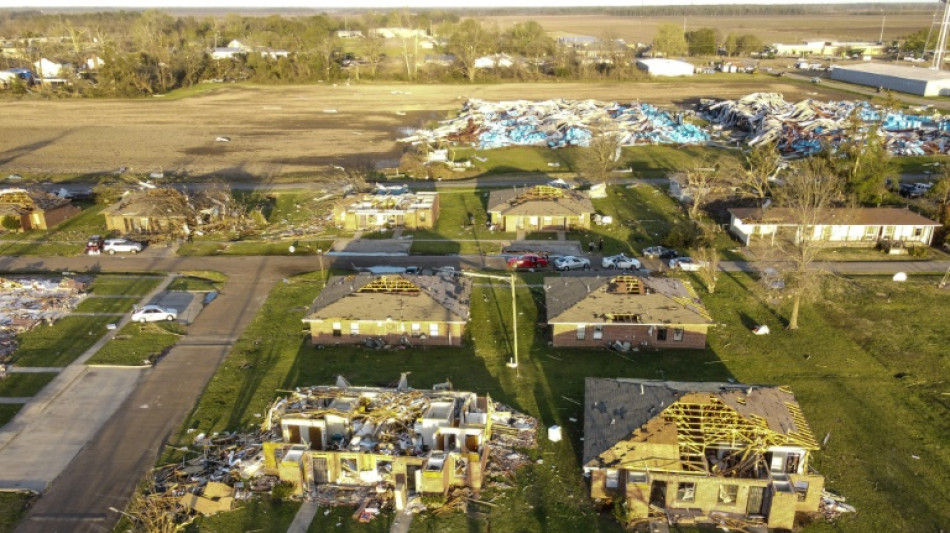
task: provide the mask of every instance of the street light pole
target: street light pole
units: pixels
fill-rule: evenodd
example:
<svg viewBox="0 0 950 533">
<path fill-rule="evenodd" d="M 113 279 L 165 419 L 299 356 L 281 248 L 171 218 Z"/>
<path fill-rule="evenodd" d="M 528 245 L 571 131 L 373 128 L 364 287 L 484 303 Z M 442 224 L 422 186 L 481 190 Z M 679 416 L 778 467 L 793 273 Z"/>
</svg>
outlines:
<svg viewBox="0 0 950 533">
<path fill-rule="evenodd" d="M 507 364 L 508 367 L 517 369 L 519 365 L 518 350 L 518 338 L 517 317 L 518 315 L 516 301 L 516 283 L 517 279 L 514 272 L 507 276 L 495 275 L 461 271 L 457 274 L 464 276 L 476 278 L 483 278 L 506 281 L 505 280 L 509 281 L 511 290 L 512 302 L 512 341 L 513 357 Z"/>
<path fill-rule="evenodd" d="M 322 248 L 317 250 L 318 259 L 320 266 L 321 277 L 322 283 L 322 287 L 325 288 L 326 286 L 326 274 L 324 270 L 323 256 L 323 252 Z"/>
</svg>

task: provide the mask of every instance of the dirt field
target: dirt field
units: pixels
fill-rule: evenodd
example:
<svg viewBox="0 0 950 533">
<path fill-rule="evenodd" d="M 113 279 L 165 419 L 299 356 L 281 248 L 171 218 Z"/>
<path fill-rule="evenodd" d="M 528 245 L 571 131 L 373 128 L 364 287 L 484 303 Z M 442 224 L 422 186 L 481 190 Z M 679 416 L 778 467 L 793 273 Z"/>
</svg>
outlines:
<svg viewBox="0 0 950 533">
<path fill-rule="evenodd" d="M 497 100 L 524 98 L 537 99 L 562 98 L 630 101 L 639 100 L 658 104 L 681 103 L 700 97 L 733 98 L 759 91 L 782 92 L 791 100 L 819 96 L 810 91 L 827 89 L 781 82 L 774 78 L 733 77 L 670 83 L 586 84 L 576 83 L 461 85 L 246 86 L 225 86 L 200 95 L 178 100 L 0 100 L 0 172 L 47 175 L 102 173 L 125 167 L 140 175 L 158 171 L 196 176 L 214 174 L 236 178 L 260 178 L 318 173 L 355 155 L 365 155 L 377 160 L 397 160 L 402 148 L 396 141 L 401 128 L 417 126 L 427 120 L 444 118 L 470 97 Z M 230 142 L 215 142 L 218 136 L 230 137 Z M 825 91 L 825 98 L 842 97 Z"/>
</svg>

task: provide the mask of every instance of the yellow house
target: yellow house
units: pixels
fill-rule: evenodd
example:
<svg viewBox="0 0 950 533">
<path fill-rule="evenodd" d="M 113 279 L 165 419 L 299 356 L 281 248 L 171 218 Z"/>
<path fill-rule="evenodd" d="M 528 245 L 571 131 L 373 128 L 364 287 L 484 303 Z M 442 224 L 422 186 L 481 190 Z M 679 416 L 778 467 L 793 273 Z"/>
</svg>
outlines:
<svg viewBox="0 0 950 533">
<path fill-rule="evenodd" d="M 417 346 L 438 345 L 461 346 L 469 315 L 470 279 L 427 275 L 401 276 L 364 274 L 332 277 L 314 301 L 303 322 L 309 325 L 313 344 L 318 345 L 380 343 L 388 345 L 410 345 Z"/>
<path fill-rule="evenodd" d="M 334 208 L 334 220 L 337 226 L 353 231 L 360 230 L 378 230 L 399 227 L 412 230 L 417 229 L 430 229 L 434 227 L 439 211 L 438 192 L 410 192 L 405 188 L 387 188 L 379 186 L 375 193 L 360 195 L 341 199 Z"/>
<path fill-rule="evenodd" d="M 554 347 L 603 347 L 616 342 L 624 343 L 628 347 L 675 348 L 705 349 L 707 332 L 713 321 L 700 300 L 680 280 L 673 278 L 646 278 L 629 275 L 620 275 L 612 277 L 592 276 L 549 278 L 545 280 L 546 308 Z"/>
<path fill-rule="evenodd" d="M 819 447 L 791 391 L 783 387 L 714 383 L 655 381 L 632 379 L 587 378 L 585 383 L 584 470 L 590 477 L 591 497 L 600 502 L 623 501 L 630 519 L 648 519 L 652 508 L 663 510 L 670 524 L 711 524 L 717 516 L 778 529 L 792 530 L 796 513 L 817 513 L 825 479 L 809 470 L 810 454 Z"/>
<path fill-rule="evenodd" d="M 80 208 L 72 204 L 69 200 L 41 191 L 9 188 L 0 190 L 0 218 L 9 218 L 17 221 L 20 231 L 48 229 L 80 213 Z"/>
<path fill-rule="evenodd" d="M 514 232 L 522 230 L 527 231 L 554 231 L 576 229 L 590 229 L 591 219 L 595 210 L 586 192 L 544 185 L 539 185 L 530 188 L 495 190 L 490 193 L 487 207 L 490 223 L 501 231 Z"/>
</svg>

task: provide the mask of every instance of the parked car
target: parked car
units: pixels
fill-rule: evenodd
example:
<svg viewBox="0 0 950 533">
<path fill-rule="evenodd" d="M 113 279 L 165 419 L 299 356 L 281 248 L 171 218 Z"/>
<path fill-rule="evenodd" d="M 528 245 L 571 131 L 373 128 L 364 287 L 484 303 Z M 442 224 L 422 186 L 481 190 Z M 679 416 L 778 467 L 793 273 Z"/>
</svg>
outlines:
<svg viewBox="0 0 950 533">
<path fill-rule="evenodd" d="M 109 239 L 105 241 L 101 250 L 113 255 L 116 253 L 130 253 L 135 254 L 142 251 L 143 247 L 141 243 L 125 239 Z"/>
<path fill-rule="evenodd" d="M 531 254 L 527 254 L 514 258 L 510 258 L 507 262 L 507 267 L 510 269 L 532 269 L 544 268 L 548 266 L 548 259 L 539 255 Z"/>
<path fill-rule="evenodd" d="M 707 263 L 696 260 L 690 257 L 677 257 L 669 261 L 670 268 L 678 269 L 684 271 L 697 271 Z"/>
<path fill-rule="evenodd" d="M 132 321 L 143 323 L 161 321 L 172 321 L 177 319 L 178 313 L 176 309 L 170 308 L 166 308 L 156 305 L 147 305 L 133 310 L 131 317 Z"/>
<path fill-rule="evenodd" d="M 664 259 L 671 259 L 679 256 L 679 254 L 676 250 L 664 247 L 665 246 L 654 246 L 643 249 L 643 256 Z"/>
<path fill-rule="evenodd" d="M 899 187 L 899 194 L 908 198 L 917 198 L 922 197 L 926 193 L 928 189 L 920 186 L 922 184 L 914 183 L 901 183 Z"/>
<path fill-rule="evenodd" d="M 554 264 L 555 270 L 563 271 L 576 270 L 589 270 L 591 267 L 591 263 L 589 259 L 581 257 L 571 256 L 566 256 L 555 259 Z"/>
<path fill-rule="evenodd" d="M 626 256 L 626 255 L 622 253 L 614 256 L 604 257 L 602 260 L 602 267 L 609 269 L 640 269 L 642 265 L 640 261 L 634 258 Z"/>
<path fill-rule="evenodd" d="M 98 235 L 93 235 L 88 239 L 85 252 L 88 255 L 100 255 L 103 249 L 104 241 L 102 237 Z"/>
</svg>

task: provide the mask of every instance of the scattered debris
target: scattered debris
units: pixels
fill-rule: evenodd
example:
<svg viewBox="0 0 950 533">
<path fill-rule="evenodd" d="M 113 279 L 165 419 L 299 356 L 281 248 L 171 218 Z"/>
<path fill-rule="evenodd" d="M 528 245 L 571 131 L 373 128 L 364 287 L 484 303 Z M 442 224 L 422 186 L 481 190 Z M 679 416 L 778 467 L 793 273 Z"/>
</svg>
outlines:
<svg viewBox="0 0 950 533">
<path fill-rule="evenodd" d="M 30 330 L 43 323 L 51 324 L 75 309 L 85 298 L 91 282 L 84 278 L 64 277 L 60 278 L 34 277 L 0 277 L 0 363 L 8 362 L 17 349 L 16 336 L 22 332 Z"/>
<path fill-rule="evenodd" d="M 216 143 L 217 142 L 230 142 L 232 138 L 224 136 L 219 136 L 215 138 Z"/>
<path fill-rule="evenodd" d="M 768 325 L 756 325 L 752 330 L 753 334 L 758 335 L 766 335 L 770 334 L 770 329 Z"/>
</svg>

